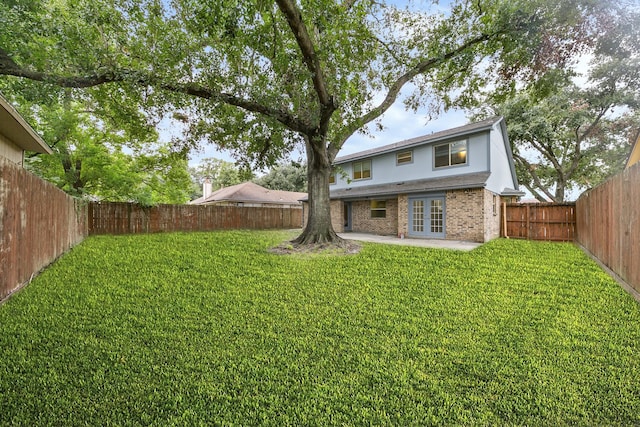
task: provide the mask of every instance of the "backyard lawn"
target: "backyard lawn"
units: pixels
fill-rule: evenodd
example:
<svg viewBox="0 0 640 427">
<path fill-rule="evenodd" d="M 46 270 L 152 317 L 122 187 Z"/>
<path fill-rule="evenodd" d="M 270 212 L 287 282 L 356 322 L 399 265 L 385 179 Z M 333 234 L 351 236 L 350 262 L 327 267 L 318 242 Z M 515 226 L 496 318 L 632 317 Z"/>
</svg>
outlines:
<svg viewBox="0 0 640 427">
<path fill-rule="evenodd" d="M 275 255 L 266 250 L 292 235 L 283 232 L 225 232 L 92 237 L 68 253 L 0 308 L 0 425 L 423 425 L 427 424 L 640 425 L 640 306 L 575 246 L 499 239 L 470 252 L 368 244 L 356 255 Z"/>
</svg>

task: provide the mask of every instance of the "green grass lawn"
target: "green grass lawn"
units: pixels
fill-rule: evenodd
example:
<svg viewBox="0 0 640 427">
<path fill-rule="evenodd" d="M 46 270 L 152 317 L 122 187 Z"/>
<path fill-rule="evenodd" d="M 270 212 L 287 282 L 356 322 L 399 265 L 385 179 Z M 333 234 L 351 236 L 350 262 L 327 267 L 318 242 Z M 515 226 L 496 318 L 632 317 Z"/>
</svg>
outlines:
<svg viewBox="0 0 640 427">
<path fill-rule="evenodd" d="M 206 233 L 92 237 L 71 251 L 0 308 L 0 425 L 326 425 L 525 424 L 640 425 L 640 306 L 575 246 L 499 239 L 468 253 L 432 249 L 366 244 L 359 255 L 274 255 L 265 250 L 291 236 L 281 232 L 217 232 Z"/>
</svg>

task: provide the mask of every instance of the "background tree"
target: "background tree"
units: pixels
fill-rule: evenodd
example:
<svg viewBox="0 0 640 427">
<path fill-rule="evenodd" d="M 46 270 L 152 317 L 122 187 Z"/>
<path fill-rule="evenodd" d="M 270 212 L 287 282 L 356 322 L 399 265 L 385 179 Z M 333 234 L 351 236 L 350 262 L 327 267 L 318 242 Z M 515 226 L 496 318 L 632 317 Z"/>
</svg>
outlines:
<svg viewBox="0 0 640 427">
<path fill-rule="evenodd" d="M 367 124 L 379 119 L 398 98 L 402 90 L 410 81 L 417 89 L 403 101 L 415 110 L 433 101 L 431 110 L 472 103 L 480 89 L 490 84 L 500 92 L 511 90 L 514 79 L 543 71 L 550 64 L 561 64 L 589 43 L 600 30 L 601 16 L 613 22 L 621 13 L 613 2 L 528 0 L 452 1 L 444 14 L 438 5 L 425 4 L 426 10 L 409 10 L 371 0 L 263 1 L 224 0 L 213 2 L 146 0 L 65 0 L 55 1 L 14 0 L 0 4 L 0 74 L 68 87 L 85 88 L 84 94 L 109 105 L 135 106 L 155 118 L 178 111 L 186 126 L 185 147 L 208 140 L 234 152 L 240 160 L 260 167 L 274 163 L 297 147 L 305 147 L 308 169 L 309 221 L 296 243 L 340 241 L 331 226 L 329 206 L 329 177 L 333 161 L 346 140 L 356 132 L 367 132 Z"/>
<path fill-rule="evenodd" d="M 255 179 L 254 182 L 269 189 L 297 192 L 307 192 L 307 167 L 297 162 L 281 162 L 270 169 L 268 173 L 259 178 Z"/>
<path fill-rule="evenodd" d="M 640 47 L 637 42 L 640 38 L 640 13 L 637 8 L 628 10 L 626 15 L 615 25 L 606 27 L 604 31 L 595 41 L 588 66 L 583 65 L 574 69 L 551 69 L 507 98 L 488 98 L 488 106 L 476 118 L 481 118 L 491 115 L 503 115 L 506 119 L 519 181 L 540 201 L 565 202 L 572 192 L 591 188 L 622 169 L 632 144 L 637 138 L 640 127 Z"/>
<path fill-rule="evenodd" d="M 630 136 L 637 133 L 639 117 L 630 110 L 614 115 L 606 115 L 616 103 L 612 98 L 603 103 L 603 98 L 591 90 L 581 90 L 574 84 L 566 82 L 553 89 L 552 93 L 541 98 L 534 88 L 529 88 L 495 108 L 493 112 L 505 116 L 509 137 L 512 144 L 518 179 L 536 198 L 542 201 L 549 200 L 560 203 L 566 201 L 570 191 L 588 188 L 596 185 L 621 169 L 628 154 Z"/>
<path fill-rule="evenodd" d="M 221 188 L 239 184 L 243 182 L 252 180 L 254 176 L 252 171 L 238 166 L 232 162 L 227 161 L 215 158 L 204 158 L 194 167 L 189 168 L 191 178 L 196 188 L 196 197 L 202 196 L 202 184 L 206 178 L 210 178 L 213 192 Z"/>
<path fill-rule="evenodd" d="M 188 198 L 190 184 L 185 153 L 173 153 L 167 146 L 157 143 L 157 134 L 153 128 L 128 132 L 120 126 L 114 129 L 112 121 L 97 121 L 91 112 L 90 106 L 71 100 L 64 91 L 60 93 L 36 90 L 27 92 L 31 99 L 21 96 L 9 85 L 0 85 L 0 89 L 19 110 L 26 116 L 36 129 L 50 145 L 53 151 L 52 155 L 29 154 L 26 158 L 25 167 L 46 180 L 50 181 L 64 191 L 77 197 L 114 201 L 132 201 L 148 205 L 160 203 L 184 203 Z"/>
</svg>

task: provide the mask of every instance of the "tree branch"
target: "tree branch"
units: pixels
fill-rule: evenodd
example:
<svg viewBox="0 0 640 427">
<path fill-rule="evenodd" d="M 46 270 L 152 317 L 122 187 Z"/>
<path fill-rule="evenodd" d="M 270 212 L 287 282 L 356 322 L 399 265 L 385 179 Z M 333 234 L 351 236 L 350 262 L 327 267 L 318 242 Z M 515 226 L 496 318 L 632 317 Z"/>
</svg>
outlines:
<svg viewBox="0 0 640 427">
<path fill-rule="evenodd" d="M 390 87 L 385 98 L 380 104 L 364 115 L 347 125 L 345 129 L 332 144 L 336 145 L 331 150 L 338 151 L 349 136 L 366 124 L 379 117 L 391 107 L 396 100 L 402 88 L 415 77 L 428 71 L 474 46 L 490 39 L 499 33 L 492 34 L 482 34 L 467 41 L 456 48 L 445 53 L 437 57 L 424 60 L 421 61 L 398 78 Z"/>
<path fill-rule="evenodd" d="M 535 171 L 532 164 L 527 161 L 524 157 L 517 153 L 513 153 L 514 160 L 524 167 L 527 172 L 534 182 L 535 188 L 528 183 L 524 183 L 525 187 L 530 190 L 535 197 L 542 201 L 544 200 L 535 189 L 539 189 L 551 200 L 555 200 L 555 196 L 545 188 L 542 183 Z"/>
<path fill-rule="evenodd" d="M 538 151 L 550 162 L 551 162 L 554 168 L 558 173 L 562 172 L 562 166 L 560 162 L 556 156 L 553 152 L 551 145 L 546 145 L 537 141 L 531 134 L 531 138 L 526 140 Z"/>
<path fill-rule="evenodd" d="M 194 83 L 169 83 L 163 82 L 153 76 L 130 70 L 111 70 L 100 74 L 96 73 L 79 76 L 62 76 L 29 70 L 18 65 L 5 51 L 0 48 L 0 75 L 9 75 L 52 84 L 63 87 L 78 88 L 87 88 L 110 83 L 127 82 L 143 87 L 150 86 L 176 93 L 181 93 L 204 99 L 217 101 L 252 112 L 266 116 L 276 120 L 292 130 L 303 133 L 308 133 L 313 130 L 311 124 L 305 121 L 295 118 L 287 111 L 263 104 L 231 94 L 223 92 L 218 92 Z"/>
<path fill-rule="evenodd" d="M 302 54 L 304 63 L 311 74 L 314 87 L 321 105 L 323 109 L 330 109 L 332 113 L 335 109 L 333 98 L 328 92 L 326 81 L 321 68 L 319 59 L 312 40 L 302 19 L 301 13 L 294 0 L 276 0 L 277 5 L 285 17 L 296 39 L 298 45 Z"/>
</svg>

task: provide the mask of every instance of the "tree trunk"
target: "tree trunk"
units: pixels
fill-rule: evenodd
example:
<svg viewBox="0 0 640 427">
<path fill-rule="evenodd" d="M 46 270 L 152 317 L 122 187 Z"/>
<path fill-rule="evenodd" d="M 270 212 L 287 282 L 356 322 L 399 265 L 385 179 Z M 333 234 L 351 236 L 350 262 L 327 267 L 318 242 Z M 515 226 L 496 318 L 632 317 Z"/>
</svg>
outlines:
<svg viewBox="0 0 640 427">
<path fill-rule="evenodd" d="M 558 178 L 556 179 L 556 183 L 555 196 L 553 200 L 556 203 L 564 203 L 565 199 L 566 181 L 566 180 L 559 172 L 558 174 Z"/>
<path fill-rule="evenodd" d="M 329 177 L 332 170 L 332 166 L 327 155 L 324 143 L 313 146 L 307 142 L 307 157 L 308 169 L 307 173 L 308 179 L 308 201 L 309 211 L 306 226 L 301 235 L 296 238 L 293 243 L 299 245 L 330 243 L 340 245 L 344 241 L 336 233 L 332 227 L 331 220 L 329 189 Z"/>
</svg>

